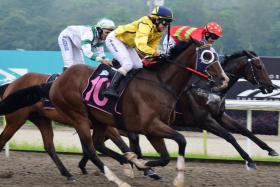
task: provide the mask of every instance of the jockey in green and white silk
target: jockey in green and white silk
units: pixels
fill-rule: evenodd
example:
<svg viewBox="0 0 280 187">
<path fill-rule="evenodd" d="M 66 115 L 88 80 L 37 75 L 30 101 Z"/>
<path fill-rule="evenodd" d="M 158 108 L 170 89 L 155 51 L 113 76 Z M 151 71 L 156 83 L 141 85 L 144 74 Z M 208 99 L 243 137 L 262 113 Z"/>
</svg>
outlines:
<svg viewBox="0 0 280 187">
<path fill-rule="evenodd" d="M 61 50 L 62 55 L 64 63 L 64 68 L 67 68 L 75 64 L 84 64 L 83 54 L 90 59 L 96 61 L 102 62 L 108 60 L 105 55 L 103 45 L 104 45 L 104 41 L 110 32 L 115 29 L 115 25 L 113 21 L 108 19 L 102 19 L 94 26 L 89 26 L 75 25 L 66 27 L 60 34 L 58 38 L 58 43 Z"/>
</svg>

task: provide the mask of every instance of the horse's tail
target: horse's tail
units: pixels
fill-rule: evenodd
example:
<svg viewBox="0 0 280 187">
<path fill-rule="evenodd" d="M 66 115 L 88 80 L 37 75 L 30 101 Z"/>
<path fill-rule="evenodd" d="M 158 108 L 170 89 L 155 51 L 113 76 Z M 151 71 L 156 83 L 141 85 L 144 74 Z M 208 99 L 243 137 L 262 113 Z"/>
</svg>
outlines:
<svg viewBox="0 0 280 187">
<path fill-rule="evenodd" d="M 6 89 L 10 84 L 10 83 L 2 85 L 0 87 L 0 98 L 1 100 Z"/>
<path fill-rule="evenodd" d="M 38 85 L 33 86 L 22 89 L 19 90 L 11 94 L 4 99 L 0 102 L 0 116 L 9 113 L 13 112 L 21 108 L 32 105 L 39 101 L 43 98 L 49 98 L 49 91 L 51 87 L 52 83 L 53 82 L 48 82 L 50 83 L 45 83 Z"/>
</svg>

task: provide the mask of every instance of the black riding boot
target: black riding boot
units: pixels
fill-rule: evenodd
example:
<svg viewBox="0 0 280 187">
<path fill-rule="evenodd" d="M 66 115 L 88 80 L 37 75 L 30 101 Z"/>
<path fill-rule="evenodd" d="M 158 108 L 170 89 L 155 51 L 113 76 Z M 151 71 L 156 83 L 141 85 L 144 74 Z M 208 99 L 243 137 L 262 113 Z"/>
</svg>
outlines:
<svg viewBox="0 0 280 187">
<path fill-rule="evenodd" d="M 114 75 L 108 88 L 104 91 L 104 95 L 109 97 L 112 96 L 110 97 L 114 97 L 118 98 L 119 96 L 120 95 L 116 92 L 118 91 L 116 90 L 120 82 L 124 76 L 120 73 L 117 70 Z"/>
</svg>

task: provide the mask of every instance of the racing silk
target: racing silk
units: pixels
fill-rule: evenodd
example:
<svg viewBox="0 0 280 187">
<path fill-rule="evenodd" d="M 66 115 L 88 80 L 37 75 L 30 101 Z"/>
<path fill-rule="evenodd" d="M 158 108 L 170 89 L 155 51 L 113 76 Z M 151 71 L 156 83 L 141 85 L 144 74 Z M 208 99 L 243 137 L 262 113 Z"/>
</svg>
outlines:
<svg viewBox="0 0 280 187">
<path fill-rule="evenodd" d="M 103 41 L 99 39 L 99 35 L 97 30 L 96 27 L 86 26 L 68 26 L 64 31 L 63 37 L 64 36 L 69 37 L 76 47 L 82 50 L 85 56 L 91 59 L 91 60 L 95 60 L 100 61 L 105 58 L 104 48 L 103 47 L 104 41 Z"/>
<path fill-rule="evenodd" d="M 177 44 L 180 41 L 186 41 L 190 39 L 191 38 L 199 42 L 201 42 L 205 40 L 204 37 L 206 30 L 203 28 L 197 28 L 190 26 L 186 26 L 178 25 L 176 26 L 172 26 L 170 30 L 170 35 L 174 40 Z"/>
<path fill-rule="evenodd" d="M 139 51 L 145 55 L 152 55 L 156 52 L 162 36 L 162 33 L 157 31 L 156 25 L 154 25 L 152 21 L 148 16 L 144 16 L 138 20 L 126 25 L 122 25 L 118 26 L 116 30 L 114 32 L 117 38 L 125 44 L 130 47 L 135 48 Z"/>
</svg>

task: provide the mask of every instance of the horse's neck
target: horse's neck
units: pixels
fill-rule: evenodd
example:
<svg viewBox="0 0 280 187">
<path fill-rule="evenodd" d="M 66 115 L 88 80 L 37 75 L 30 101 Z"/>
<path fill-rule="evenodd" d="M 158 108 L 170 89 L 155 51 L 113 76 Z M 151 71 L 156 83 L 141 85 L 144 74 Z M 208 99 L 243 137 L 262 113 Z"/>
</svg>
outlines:
<svg viewBox="0 0 280 187">
<path fill-rule="evenodd" d="M 239 65 L 234 65 L 237 64 L 243 63 L 242 62 L 244 59 L 245 61 L 246 56 L 242 56 L 240 57 L 239 57 L 235 59 L 229 60 L 229 61 L 225 63 L 225 66 L 222 67 L 224 68 L 227 75 L 228 75 L 229 79 L 228 87 L 220 92 L 222 93 L 220 94 L 225 95 L 233 86 L 240 78 L 244 77 L 245 76 L 237 72 L 237 68 L 241 69 L 237 66 Z M 232 66 L 231 67 L 231 69 L 227 69 L 227 65 L 232 65 L 230 64 L 235 64 Z M 244 68 L 240 68 L 242 69 Z"/>
<path fill-rule="evenodd" d="M 177 57 L 173 62 L 168 64 L 165 68 L 158 72 L 158 75 L 162 81 L 165 85 L 172 88 L 178 96 L 179 96 L 182 91 L 185 87 L 191 76 L 191 73 L 187 71 L 184 67 L 194 67 L 195 65 L 195 60 L 194 56 L 195 52 L 195 45 L 193 45 L 188 48 L 188 51 L 182 52 L 182 54 Z"/>
</svg>

